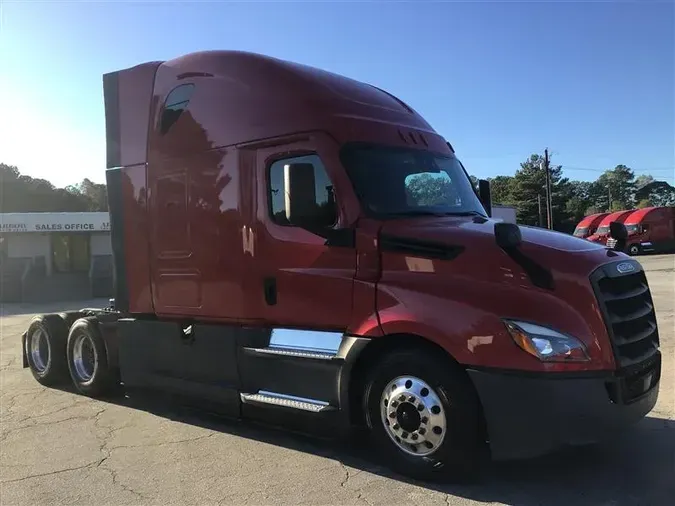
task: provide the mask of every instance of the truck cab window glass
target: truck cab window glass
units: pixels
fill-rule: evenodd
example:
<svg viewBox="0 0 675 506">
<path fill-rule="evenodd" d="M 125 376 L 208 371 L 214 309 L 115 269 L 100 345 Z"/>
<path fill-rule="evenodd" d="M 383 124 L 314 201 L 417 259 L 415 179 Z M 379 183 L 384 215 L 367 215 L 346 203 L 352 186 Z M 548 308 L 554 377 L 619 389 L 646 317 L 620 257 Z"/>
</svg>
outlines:
<svg viewBox="0 0 675 506">
<path fill-rule="evenodd" d="M 269 168 L 269 197 L 271 218 L 276 223 L 281 225 L 290 226 L 305 224 L 315 227 L 332 227 L 337 221 L 337 212 L 333 186 L 320 159 L 317 155 L 308 155 L 275 161 Z"/>
<path fill-rule="evenodd" d="M 577 227 L 574 232 L 574 236 L 579 237 L 584 237 L 586 236 L 588 231 L 588 227 Z"/>
<path fill-rule="evenodd" d="M 187 107 L 194 90 L 194 84 L 185 84 L 177 87 L 172 90 L 167 97 L 160 116 L 159 130 L 162 135 L 166 134 L 174 123 L 177 121 L 181 114 Z"/>
<path fill-rule="evenodd" d="M 346 145 L 341 152 L 341 158 L 359 198 L 365 209 L 371 213 L 381 216 L 393 215 L 442 214 L 478 214 L 486 216 L 485 211 L 474 191 L 471 181 L 467 178 L 458 159 L 453 156 L 447 156 L 416 149 L 387 147 L 361 144 Z"/>
</svg>

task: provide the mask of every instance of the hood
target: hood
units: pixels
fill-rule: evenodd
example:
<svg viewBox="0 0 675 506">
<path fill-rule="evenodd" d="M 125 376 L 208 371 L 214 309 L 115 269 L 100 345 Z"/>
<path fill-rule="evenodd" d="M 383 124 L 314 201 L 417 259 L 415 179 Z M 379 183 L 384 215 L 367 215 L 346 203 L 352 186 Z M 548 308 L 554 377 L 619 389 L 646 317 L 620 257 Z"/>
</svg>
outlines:
<svg viewBox="0 0 675 506">
<path fill-rule="evenodd" d="M 418 218 L 385 222 L 381 230 L 381 239 L 395 242 L 399 251 L 415 255 L 415 249 L 419 248 L 418 256 L 438 255 L 435 258 L 443 258 L 443 251 L 452 251 L 454 256 L 469 256 L 479 263 L 484 264 L 483 272 L 487 267 L 512 263 L 509 257 L 496 243 L 494 229 L 497 220 L 470 217 L 457 217 L 427 218 Z M 567 234 L 529 226 L 520 226 L 522 239 L 522 244 L 519 249 L 545 268 L 553 270 L 557 269 L 582 271 L 586 277 L 595 267 L 608 261 L 608 257 L 619 255 L 601 244 Z M 406 250 L 406 241 L 409 246 Z"/>
<path fill-rule="evenodd" d="M 507 252 L 497 245 L 494 232 L 495 220 L 467 217 L 424 218 L 384 221 L 380 230 L 381 276 L 378 286 L 379 317 L 385 333 L 416 333 L 401 320 L 424 323 L 423 335 L 435 336 L 438 343 L 446 343 L 454 356 L 468 364 L 493 365 L 492 356 L 509 357 L 523 369 L 554 368 L 556 364 L 543 364 L 523 353 L 515 353 L 512 339 L 504 332 L 503 317 L 542 324 L 577 337 L 583 341 L 592 356 L 591 362 L 583 363 L 580 367 L 612 368 L 613 364 L 611 346 L 606 345 L 606 331 L 590 281 L 591 274 L 602 265 L 630 258 L 601 245 L 570 235 L 521 225 L 522 244 L 516 250 Z M 489 339 L 492 344 L 475 348 L 475 340 Z"/>
</svg>

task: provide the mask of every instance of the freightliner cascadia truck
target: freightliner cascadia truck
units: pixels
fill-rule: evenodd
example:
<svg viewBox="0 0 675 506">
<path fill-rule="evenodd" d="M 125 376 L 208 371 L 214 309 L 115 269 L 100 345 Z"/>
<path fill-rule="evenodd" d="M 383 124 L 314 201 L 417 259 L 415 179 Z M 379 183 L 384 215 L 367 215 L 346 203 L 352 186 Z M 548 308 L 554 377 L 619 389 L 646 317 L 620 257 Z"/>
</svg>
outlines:
<svg viewBox="0 0 675 506">
<path fill-rule="evenodd" d="M 595 442 L 646 417 L 657 401 L 661 360 L 656 319 L 648 283 L 640 264 L 624 253 L 561 233 L 491 220 L 488 182 L 474 186 L 452 147 L 410 105 L 382 89 L 311 67 L 242 51 L 205 51 L 109 73 L 103 77 L 107 144 L 107 183 L 116 279 L 115 295 L 110 307 L 36 316 L 23 336 L 24 364 L 44 386 L 71 381 L 82 394 L 98 397 L 120 389 L 161 392 L 237 418 L 318 427 L 366 436 L 384 462 L 400 472 L 423 479 L 461 479 L 476 475 L 482 461 L 534 457 L 565 446 Z"/>
</svg>

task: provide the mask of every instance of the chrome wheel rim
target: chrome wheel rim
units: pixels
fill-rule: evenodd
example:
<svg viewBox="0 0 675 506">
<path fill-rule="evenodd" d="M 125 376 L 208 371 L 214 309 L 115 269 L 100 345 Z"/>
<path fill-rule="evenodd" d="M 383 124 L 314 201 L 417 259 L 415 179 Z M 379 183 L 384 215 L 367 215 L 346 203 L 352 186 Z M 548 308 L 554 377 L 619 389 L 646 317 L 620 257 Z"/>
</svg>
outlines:
<svg viewBox="0 0 675 506">
<path fill-rule="evenodd" d="M 424 381 L 413 376 L 400 376 L 389 382 L 383 391 L 380 403 L 381 416 L 385 431 L 398 448 L 408 454 L 422 457 L 434 453 L 442 444 L 447 430 L 446 415 L 443 405 L 437 393 Z"/>
<path fill-rule="evenodd" d="M 31 336 L 30 341 L 30 354 L 34 369 L 39 373 L 44 373 L 48 366 L 50 354 L 51 353 L 49 340 L 45 330 L 39 327 Z"/>
<path fill-rule="evenodd" d="M 73 363 L 75 375 L 80 382 L 88 382 L 95 374 L 98 363 L 98 359 L 94 345 L 90 337 L 84 334 L 80 334 L 75 339 L 73 346 Z"/>
</svg>

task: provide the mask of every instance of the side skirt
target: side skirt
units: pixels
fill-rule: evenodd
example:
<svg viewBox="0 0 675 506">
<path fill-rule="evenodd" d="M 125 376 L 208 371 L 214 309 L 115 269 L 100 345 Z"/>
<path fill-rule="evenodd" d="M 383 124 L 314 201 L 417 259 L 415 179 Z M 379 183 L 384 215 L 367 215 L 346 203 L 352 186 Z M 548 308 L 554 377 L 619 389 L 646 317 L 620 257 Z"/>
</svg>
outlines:
<svg viewBox="0 0 675 506">
<path fill-rule="evenodd" d="M 126 388 L 165 392 L 224 415 L 254 419 L 299 430 L 322 433 L 325 427 L 331 432 L 340 427 L 348 427 L 349 413 L 348 384 L 351 370 L 357 357 L 370 339 L 347 336 L 337 332 L 261 328 L 198 324 L 189 325 L 164 321 L 123 318 L 116 323 L 117 332 L 105 333 L 109 348 L 116 349 L 121 378 Z"/>
</svg>

